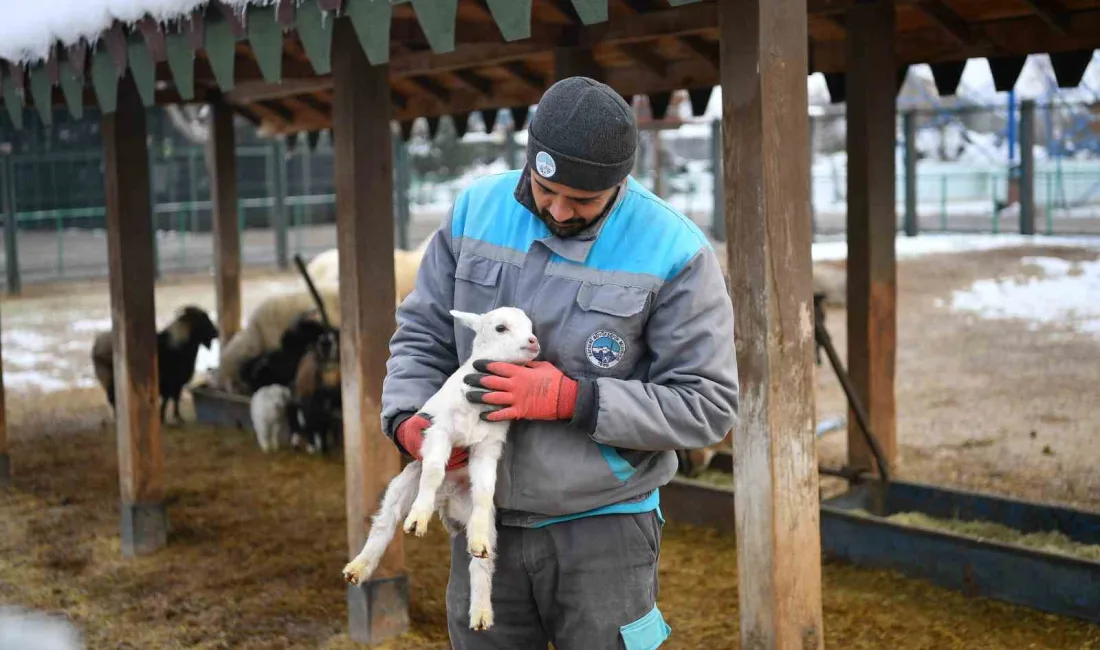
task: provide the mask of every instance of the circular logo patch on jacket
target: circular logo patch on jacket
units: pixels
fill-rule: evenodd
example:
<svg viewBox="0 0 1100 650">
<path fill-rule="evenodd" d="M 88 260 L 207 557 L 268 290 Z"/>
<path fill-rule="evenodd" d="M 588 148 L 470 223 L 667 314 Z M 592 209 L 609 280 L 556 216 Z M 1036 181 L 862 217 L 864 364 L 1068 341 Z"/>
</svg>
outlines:
<svg viewBox="0 0 1100 650">
<path fill-rule="evenodd" d="M 538 174 L 545 178 L 549 178 L 553 176 L 556 171 L 556 164 L 552 157 L 545 151 L 538 151 L 535 161 Z"/>
<path fill-rule="evenodd" d="M 604 369 L 614 367 L 622 358 L 626 345 L 624 340 L 617 333 L 607 330 L 597 330 L 588 338 L 585 349 L 586 355 L 591 364 Z"/>
</svg>

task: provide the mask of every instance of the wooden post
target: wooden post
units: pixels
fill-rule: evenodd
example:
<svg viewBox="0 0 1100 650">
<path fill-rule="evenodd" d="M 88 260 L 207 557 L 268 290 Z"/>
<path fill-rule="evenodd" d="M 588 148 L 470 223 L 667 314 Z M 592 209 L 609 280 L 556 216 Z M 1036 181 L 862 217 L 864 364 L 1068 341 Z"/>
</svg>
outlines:
<svg viewBox="0 0 1100 650">
<path fill-rule="evenodd" d="M 712 122 L 711 137 L 711 156 L 713 180 L 713 210 L 711 232 L 712 237 L 719 242 L 726 242 L 726 223 L 724 215 L 724 211 L 722 163 L 723 149 L 721 131 L 721 119 L 716 119 Z"/>
<path fill-rule="evenodd" d="M 388 65 L 371 65 L 361 48 L 349 18 L 336 19 L 333 48 L 334 109 L 333 123 L 337 233 L 340 269 L 342 406 L 344 427 L 349 561 L 361 550 L 369 528 L 369 519 L 377 509 L 387 484 L 401 469 L 399 453 L 380 431 L 380 401 L 395 313 L 393 250 L 394 233 L 390 88 Z M 347 586 L 349 634 L 356 641 L 374 643 L 401 634 L 408 629 L 408 581 L 405 571 L 402 535 L 399 531 L 388 547 L 371 579 L 359 586 Z"/>
<path fill-rule="evenodd" d="M 1035 235 L 1035 202 L 1034 198 L 1035 176 L 1034 148 L 1035 140 L 1035 100 L 1028 99 L 1021 102 L 1020 107 L 1019 137 L 1020 155 L 1019 201 L 1020 205 L 1020 233 L 1026 235 Z"/>
<path fill-rule="evenodd" d="M 605 81 L 603 72 L 593 59 L 593 52 L 591 48 L 581 47 L 558 47 L 553 51 L 554 76 L 552 83 L 573 76 L 585 76 L 600 81 Z"/>
<path fill-rule="evenodd" d="M 241 313 L 240 231 L 238 219 L 237 166 L 234 140 L 233 115 L 231 107 L 223 101 L 218 100 L 211 103 L 211 131 L 207 146 L 212 147 L 209 157 L 213 164 L 210 174 L 217 305 L 220 349 L 224 350 L 227 344 L 240 329 Z"/>
<path fill-rule="evenodd" d="M 274 199 L 273 221 L 276 249 L 276 262 L 279 270 L 286 270 L 289 266 L 288 246 L 287 191 L 288 184 L 287 171 L 286 142 L 282 139 L 277 139 L 273 142 L 271 154 L 272 158 L 270 182 Z"/>
<path fill-rule="evenodd" d="M 847 233 L 848 254 L 847 305 L 848 366 L 852 383 L 867 411 L 871 427 L 891 465 L 896 455 L 895 363 L 896 353 L 896 274 L 895 241 L 897 228 L 895 193 L 896 68 L 894 46 L 895 9 L 892 3 L 855 4 L 847 13 L 848 40 L 847 107 L 848 190 Z M 848 463 L 852 469 L 874 469 L 873 457 L 853 413 L 849 413 L 848 442 Z"/>
<path fill-rule="evenodd" d="M 735 505 L 740 607 L 740 646 L 746 648 L 817 650 L 823 648 L 818 479 L 815 450 L 814 341 L 809 200 L 807 61 L 807 16 L 805 0 L 742 0 L 719 3 L 724 196 L 730 288 L 737 322 L 735 340 L 741 387 L 741 422 L 734 432 Z"/>
<path fill-rule="evenodd" d="M 15 195 L 15 168 L 13 158 L 11 155 L 0 158 L 0 191 L 3 195 L 0 208 L 5 214 L 4 225 L 5 255 L 7 282 L 8 295 L 17 296 L 21 294 L 21 280 L 19 268 L 17 206 Z"/>
<path fill-rule="evenodd" d="M 146 114 L 131 73 L 127 72 L 119 82 L 117 112 L 103 116 L 101 129 L 104 148 L 105 201 L 114 360 L 114 372 L 120 481 L 122 553 L 129 556 L 151 553 L 166 544 L 167 523 L 164 505 L 163 453 L 160 428 L 154 283 L 154 270 L 148 153 L 146 145 Z"/>
<path fill-rule="evenodd" d="M 905 178 L 905 202 L 904 227 L 906 235 L 912 237 L 917 236 L 919 231 L 916 207 L 917 185 L 916 152 L 915 142 L 916 138 L 915 117 L 914 111 L 910 110 L 903 115 Z"/>
</svg>

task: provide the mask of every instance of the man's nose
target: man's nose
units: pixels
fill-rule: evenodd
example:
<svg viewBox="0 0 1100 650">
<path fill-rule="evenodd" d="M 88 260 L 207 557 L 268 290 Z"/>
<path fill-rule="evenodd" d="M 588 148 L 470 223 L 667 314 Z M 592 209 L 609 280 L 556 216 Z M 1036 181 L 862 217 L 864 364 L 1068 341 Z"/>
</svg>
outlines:
<svg viewBox="0 0 1100 650">
<path fill-rule="evenodd" d="M 556 200 L 551 203 L 550 211 L 555 220 L 559 222 L 569 221 L 574 215 L 573 211 L 564 200 Z"/>
</svg>

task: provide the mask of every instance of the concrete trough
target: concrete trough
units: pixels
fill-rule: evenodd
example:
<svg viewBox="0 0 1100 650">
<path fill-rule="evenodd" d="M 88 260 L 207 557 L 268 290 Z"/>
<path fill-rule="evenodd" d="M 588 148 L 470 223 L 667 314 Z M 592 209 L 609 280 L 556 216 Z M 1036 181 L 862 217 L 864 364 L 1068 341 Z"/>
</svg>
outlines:
<svg viewBox="0 0 1100 650">
<path fill-rule="evenodd" d="M 842 495 L 823 500 L 820 511 L 822 555 L 858 566 L 891 570 L 972 596 L 984 597 L 1100 624 L 1100 561 L 1037 550 L 1012 543 L 982 540 L 962 534 L 924 528 L 884 519 L 894 513 L 913 512 L 941 519 L 996 522 L 1025 533 L 1057 530 L 1079 543 L 1100 544 L 1100 514 L 915 483 L 894 481 L 884 487 L 873 481 L 857 484 Z M 735 532 L 733 487 L 724 488 L 678 476 L 661 489 L 662 512 L 668 520 Z"/>
</svg>

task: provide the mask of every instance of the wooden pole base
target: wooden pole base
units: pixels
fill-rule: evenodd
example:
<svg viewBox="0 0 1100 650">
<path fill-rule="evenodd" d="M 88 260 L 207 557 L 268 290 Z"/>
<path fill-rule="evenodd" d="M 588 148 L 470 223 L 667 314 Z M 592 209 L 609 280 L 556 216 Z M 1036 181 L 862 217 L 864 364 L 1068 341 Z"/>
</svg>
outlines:
<svg viewBox="0 0 1100 650">
<path fill-rule="evenodd" d="M 11 483 L 11 469 L 10 456 L 6 453 L 0 453 L 0 488 L 5 487 Z"/>
<path fill-rule="evenodd" d="M 132 504 L 123 502 L 121 506 L 121 545 L 123 555 L 129 557 L 151 554 L 163 547 L 167 544 L 167 530 L 168 526 L 166 510 L 163 503 Z"/>
<path fill-rule="evenodd" d="M 407 576 L 370 580 L 360 585 L 348 585 L 347 594 L 349 636 L 356 642 L 367 643 L 376 643 L 405 633 L 409 627 L 409 585 Z"/>
</svg>

